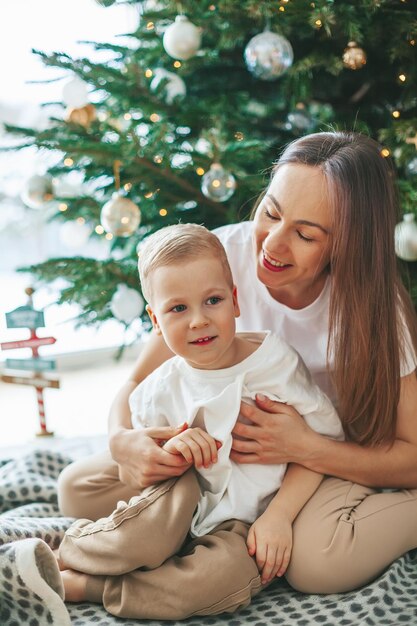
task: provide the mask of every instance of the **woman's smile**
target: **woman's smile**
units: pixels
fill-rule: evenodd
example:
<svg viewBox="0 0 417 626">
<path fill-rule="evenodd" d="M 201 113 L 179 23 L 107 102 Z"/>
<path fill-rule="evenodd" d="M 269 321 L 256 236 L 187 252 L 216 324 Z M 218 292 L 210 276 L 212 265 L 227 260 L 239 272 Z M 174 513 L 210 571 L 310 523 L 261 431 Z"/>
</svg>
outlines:
<svg viewBox="0 0 417 626">
<path fill-rule="evenodd" d="M 263 260 L 264 266 L 268 269 L 272 271 L 281 271 L 284 269 L 291 267 L 291 264 L 288 264 L 275 259 L 269 255 L 268 254 L 264 249 L 263 251 Z"/>
</svg>

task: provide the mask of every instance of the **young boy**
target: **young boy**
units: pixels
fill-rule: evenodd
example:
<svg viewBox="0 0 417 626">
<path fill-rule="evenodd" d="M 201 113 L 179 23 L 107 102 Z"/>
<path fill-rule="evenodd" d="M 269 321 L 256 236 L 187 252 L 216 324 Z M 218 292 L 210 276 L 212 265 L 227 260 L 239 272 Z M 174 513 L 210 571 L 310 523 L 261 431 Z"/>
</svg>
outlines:
<svg viewBox="0 0 417 626">
<path fill-rule="evenodd" d="M 239 314 L 236 290 L 224 249 L 217 237 L 202 226 L 182 224 L 161 229 L 147 239 L 140 253 L 139 268 L 142 290 L 148 302 L 147 310 L 156 333 L 160 333 L 175 356 L 149 375 L 131 394 L 132 423 L 137 428 L 184 424 L 182 433 L 161 444 L 171 454 L 181 454 L 193 467 L 178 479 L 172 479 L 146 490 L 126 503 L 121 501 L 112 515 L 94 522 L 81 519 L 68 530 L 59 550 L 66 599 L 70 601 L 100 601 L 111 614 L 124 617 L 154 619 L 182 619 L 194 615 L 206 615 L 235 610 L 248 604 L 251 598 L 276 576 L 283 576 L 289 562 L 292 544 L 292 523 L 300 510 L 319 485 L 321 476 L 300 466 L 237 465 L 230 460 L 231 432 L 239 415 L 240 401 L 252 401 L 260 393 L 295 407 L 313 429 L 335 438 L 343 438 L 343 431 L 335 410 L 323 392 L 313 383 L 298 353 L 279 338 L 269 333 L 235 333 L 235 319 Z"/>
</svg>

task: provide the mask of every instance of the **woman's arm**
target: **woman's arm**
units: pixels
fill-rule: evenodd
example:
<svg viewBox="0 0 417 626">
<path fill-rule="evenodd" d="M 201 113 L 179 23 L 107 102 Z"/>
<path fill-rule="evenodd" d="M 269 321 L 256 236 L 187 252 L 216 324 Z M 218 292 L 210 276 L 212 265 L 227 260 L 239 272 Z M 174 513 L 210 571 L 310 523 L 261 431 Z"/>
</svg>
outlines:
<svg viewBox="0 0 417 626">
<path fill-rule="evenodd" d="M 130 394 L 141 381 L 172 355 L 161 336 L 152 333 L 150 340 L 144 345 L 129 380 L 124 384 L 116 396 L 111 406 L 108 423 L 109 445 L 112 456 L 119 466 L 119 476 L 121 481 L 135 489 L 140 489 L 173 476 L 181 475 L 189 466 L 181 455 L 173 455 L 163 450 L 159 445 L 158 440 L 167 440 L 181 432 L 181 428 L 150 428 L 142 430 L 132 430 L 130 411 L 128 401 Z"/>
<path fill-rule="evenodd" d="M 258 407 L 242 405 L 242 415 L 252 421 L 252 425 L 237 423 L 233 432 L 244 440 L 234 439 L 231 457 L 234 461 L 242 463 L 280 463 L 293 462 L 298 463 L 314 471 L 374 487 L 417 488 L 417 381 L 415 372 L 401 379 L 400 401 L 398 406 L 396 438 L 392 446 L 367 447 L 348 442 L 338 442 L 323 436 L 310 429 L 298 413 L 292 407 L 267 400 L 257 400 Z"/>
</svg>

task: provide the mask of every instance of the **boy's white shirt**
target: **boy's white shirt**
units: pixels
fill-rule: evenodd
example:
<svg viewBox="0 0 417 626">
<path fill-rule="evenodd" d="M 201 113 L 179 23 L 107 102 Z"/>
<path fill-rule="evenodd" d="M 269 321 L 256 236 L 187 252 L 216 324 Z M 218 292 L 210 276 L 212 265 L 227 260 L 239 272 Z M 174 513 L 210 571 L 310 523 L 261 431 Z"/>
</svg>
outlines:
<svg viewBox="0 0 417 626">
<path fill-rule="evenodd" d="M 198 470 L 202 495 L 191 525 L 191 535 L 204 536 L 220 523 L 230 519 L 237 519 L 251 523 L 264 511 L 281 484 L 286 469 L 285 465 L 236 464 L 229 459 L 232 440 L 231 432 L 239 416 L 240 401 L 253 403 L 256 394 L 261 393 L 270 398 L 293 405 L 315 431 L 336 439 L 343 439 L 343 430 L 335 409 L 328 398 L 313 381 L 299 354 L 280 338 L 268 332 L 255 333 L 242 333 L 238 335 L 258 344 L 257 349 L 243 361 L 229 368 L 220 370 L 199 370 L 190 366 L 180 357 L 176 356 L 166 362 L 145 379 L 132 393 L 129 400 L 133 428 L 143 428 L 151 426 L 178 426 L 185 422 L 191 427 L 200 427 L 223 444 L 218 453 L 218 462 L 207 469 L 203 468 Z"/>
</svg>

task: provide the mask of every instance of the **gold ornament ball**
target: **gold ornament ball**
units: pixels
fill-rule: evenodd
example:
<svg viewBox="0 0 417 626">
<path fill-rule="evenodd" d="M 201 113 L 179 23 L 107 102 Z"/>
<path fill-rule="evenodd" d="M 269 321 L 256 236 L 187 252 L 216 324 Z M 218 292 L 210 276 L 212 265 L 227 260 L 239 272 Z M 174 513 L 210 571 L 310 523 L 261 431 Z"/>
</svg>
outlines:
<svg viewBox="0 0 417 626">
<path fill-rule="evenodd" d="M 80 108 L 69 108 L 66 113 L 65 119 L 68 123 L 77 124 L 82 126 L 88 129 L 93 121 L 96 119 L 96 110 L 93 104 L 88 104 Z"/>
<path fill-rule="evenodd" d="M 134 233 L 140 224 L 141 218 L 140 208 L 130 200 L 115 192 L 112 197 L 103 207 L 101 211 L 100 220 L 103 227 L 107 232 L 119 237 L 128 237 Z"/>
<path fill-rule="evenodd" d="M 360 69 L 366 64 L 367 60 L 366 54 L 364 50 L 358 46 L 357 42 L 350 41 L 344 51 L 342 59 L 345 66 L 346 67 L 352 70 Z"/>
</svg>

